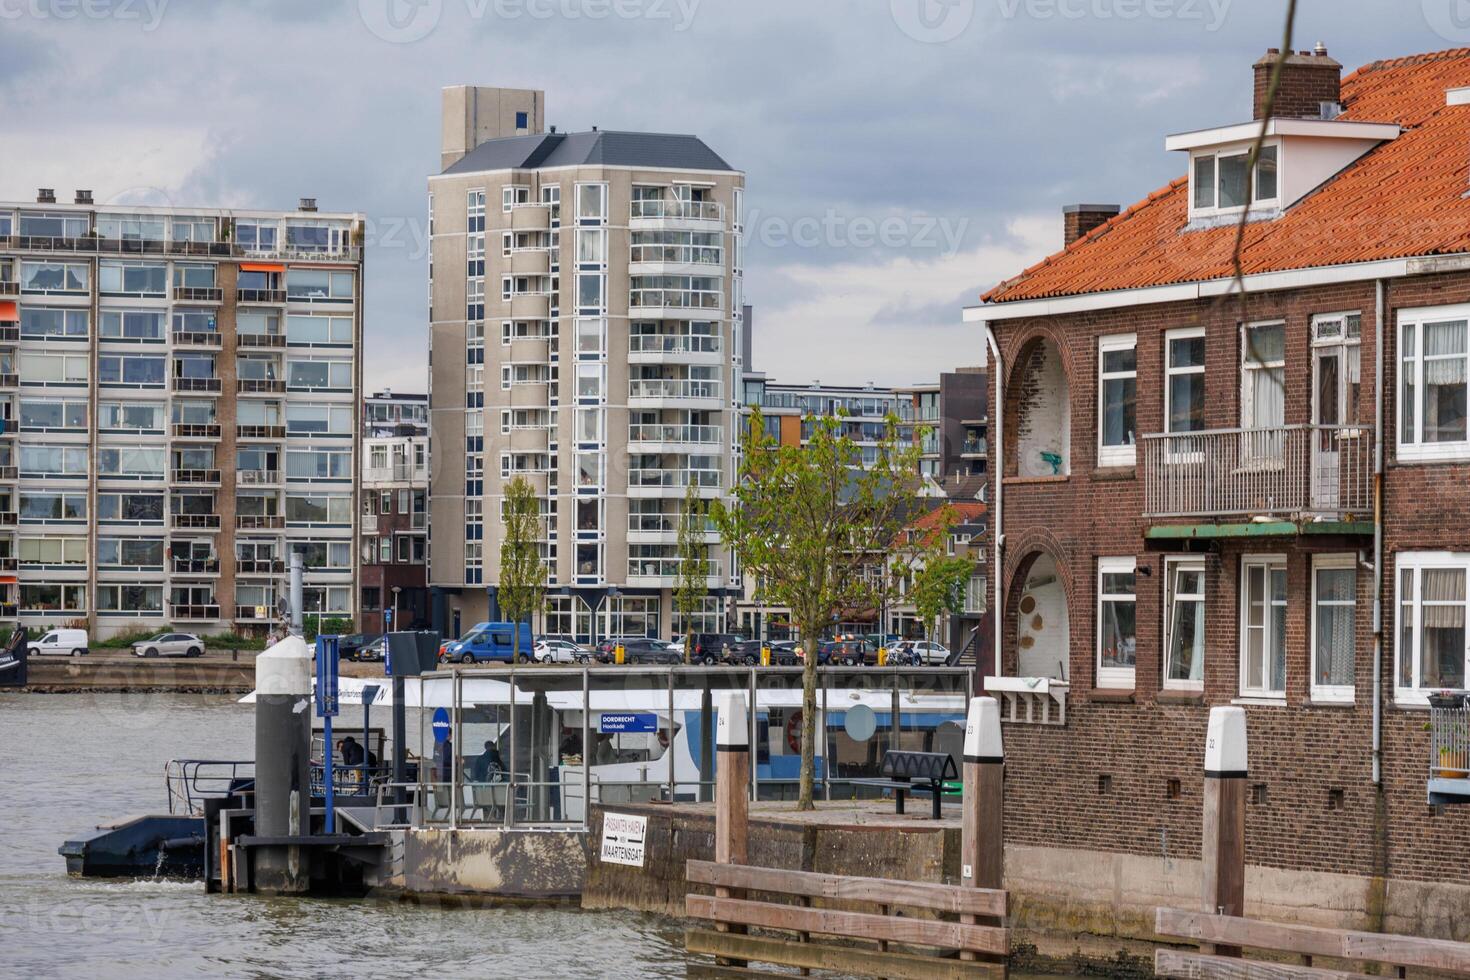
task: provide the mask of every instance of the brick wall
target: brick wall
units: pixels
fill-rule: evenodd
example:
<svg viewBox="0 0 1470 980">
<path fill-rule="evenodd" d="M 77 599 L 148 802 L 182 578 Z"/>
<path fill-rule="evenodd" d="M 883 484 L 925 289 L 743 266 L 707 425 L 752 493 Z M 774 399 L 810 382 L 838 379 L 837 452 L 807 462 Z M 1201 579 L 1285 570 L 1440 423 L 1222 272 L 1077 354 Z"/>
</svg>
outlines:
<svg viewBox="0 0 1470 980">
<path fill-rule="evenodd" d="M 1007 725 L 1007 841 L 1183 858 L 1198 857 L 1203 741 L 1209 706 L 1228 703 L 1239 695 L 1238 595 L 1243 555 L 1282 555 L 1287 562 L 1286 699 L 1282 705 L 1248 705 L 1252 783 L 1265 786 L 1248 807 L 1248 861 L 1277 867 L 1372 876 L 1382 863 L 1391 878 L 1470 883 L 1460 846 L 1470 837 L 1470 807 L 1434 811 L 1425 804 L 1428 746 L 1425 711 L 1393 706 L 1394 620 L 1393 555 L 1400 550 L 1470 551 L 1469 464 L 1396 465 L 1393 452 L 1395 347 L 1391 330 L 1386 345 L 1385 419 L 1387 447 L 1384 607 L 1384 834 L 1375 834 L 1376 791 L 1371 780 L 1373 574 L 1360 563 L 1357 580 L 1355 703 L 1348 706 L 1313 704 L 1310 697 L 1310 570 L 1313 553 L 1359 553 L 1371 560 L 1371 536 L 1241 538 L 1204 549 L 1207 581 L 1205 690 L 1197 694 L 1162 690 L 1165 556 L 1145 547 L 1142 467 L 1097 466 L 1097 340 L 1105 334 L 1137 334 L 1137 432 L 1143 436 L 1163 429 L 1163 332 L 1173 327 L 1202 326 L 1206 329 L 1206 424 L 1211 428 L 1236 428 L 1240 418 L 1240 322 L 1281 319 L 1286 323 L 1287 424 L 1311 421 L 1311 315 L 1362 311 L 1362 423 L 1372 431 L 1376 335 L 1374 286 L 1369 282 L 1251 296 L 1244 312 L 1238 298 L 994 323 L 1007 368 L 1006 456 L 1009 467 L 1028 394 L 1021 383 L 1034 340 L 1044 335 L 1060 345 L 1069 380 L 1071 474 L 1063 479 L 1006 478 L 1004 574 L 996 584 L 1004 596 L 1003 661 L 1008 674 L 1016 668 L 1016 599 L 1033 557 L 1043 551 L 1055 558 L 1068 600 L 1071 694 L 1065 728 Z M 1094 691 L 1097 558 L 1135 555 L 1138 564 L 1136 684 L 1133 692 Z M 1397 308 L 1470 303 L 1470 274 L 1399 279 L 1387 287 L 1388 323 Z M 1169 780 L 1178 780 L 1178 797 L 1169 797 Z"/>
<path fill-rule="evenodd" d="M 1282 68 L 1281 78 L 1271 116 L 1279 118 L 1319 118 L 1323 102 L 1340 103 L 1342 65 L 1322 51 L 1288 55 Z M 1271 81 L 1279 55 L 1272 50 L 1254 65 L 1254 119 L 1265 118 L 1265 108 Z"/>
</svg>

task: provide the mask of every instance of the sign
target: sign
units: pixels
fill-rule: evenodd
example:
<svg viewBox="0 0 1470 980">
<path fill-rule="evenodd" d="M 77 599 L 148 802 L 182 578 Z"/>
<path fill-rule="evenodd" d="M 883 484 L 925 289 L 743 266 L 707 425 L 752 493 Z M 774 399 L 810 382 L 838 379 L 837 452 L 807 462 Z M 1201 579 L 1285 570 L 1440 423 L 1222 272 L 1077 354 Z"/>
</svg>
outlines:
<svg viewBox="0 0 1470 980">
<path fill-rule="evenodd" d="M 443 707 L 438 707 L 433 714 L 431 726 L 434 738 L 436 743 L 442 743 L 449 739 L 450 733 L 450 717 L 447 709 Z"/>
<path fill-rule="evenodd" d="M 318 636 L 316 640 L 316 670 L 315 703 L 317 717 L 328 718 L 337 715 L 339 706 L 339 641 L 337 636 Z"/>
<path fill-rule="evenodd" d="M 610 713 L 604 712 L 600 716 L 598 729 L 600 733 L 652 733 L 658 730 L 658 719 L 655 713 Z"/>
<path fill-rule="evenodd" d="M 602 862 L 642 868 L 644 865 L 645 844 L 647 817 L 606 812 L 604 816 L 600 858 Z"/>
<path fill-rule="evenodd" d="M 384 621 L 386 626 L 391 626 L 393 619 L 393 612 L 391 608 L 383 610 Z"/>
</svg>

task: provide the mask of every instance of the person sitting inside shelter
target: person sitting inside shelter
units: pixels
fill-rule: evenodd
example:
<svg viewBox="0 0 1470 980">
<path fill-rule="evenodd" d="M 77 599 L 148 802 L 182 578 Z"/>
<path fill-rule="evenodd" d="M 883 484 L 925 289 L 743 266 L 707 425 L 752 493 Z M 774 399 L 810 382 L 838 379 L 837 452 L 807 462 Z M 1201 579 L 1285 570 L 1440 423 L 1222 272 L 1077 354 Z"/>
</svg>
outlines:
<svg viewBox="0 0 1470 980">
<path fill-rule="evenodd" d="M 474 759 L 471 768 L 471 781 L 479 783 L 494 782 L 499 782 L 504 780 L 505 765 L 494 740 L 487 740 L 484 744 L 484 751 Z"/>
<path fill-rule="evenodd" d="M 342 763 L 345 767 L 357 767 L 363 765 L 365 754 L 362 745 L 357 742 L 353 736 L 347 736 L 339 741 L 337 746 Z"/>
</svg>

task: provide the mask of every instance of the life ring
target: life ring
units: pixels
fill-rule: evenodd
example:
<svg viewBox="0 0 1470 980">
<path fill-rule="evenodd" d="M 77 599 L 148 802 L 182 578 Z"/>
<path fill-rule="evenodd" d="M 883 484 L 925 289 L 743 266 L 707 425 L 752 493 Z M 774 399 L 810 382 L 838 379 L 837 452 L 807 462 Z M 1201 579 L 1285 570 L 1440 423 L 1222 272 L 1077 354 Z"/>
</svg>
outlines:
<svg viewBox="0 0 1470 980">
<path fill-rule="evenodd" d="M 785 733 L 788 746 L 792 753 L 799 753 L 801 748 L 801 735 L 802 711 L 797 709 L 788 719 L 785 726 Z"/>
</svg>

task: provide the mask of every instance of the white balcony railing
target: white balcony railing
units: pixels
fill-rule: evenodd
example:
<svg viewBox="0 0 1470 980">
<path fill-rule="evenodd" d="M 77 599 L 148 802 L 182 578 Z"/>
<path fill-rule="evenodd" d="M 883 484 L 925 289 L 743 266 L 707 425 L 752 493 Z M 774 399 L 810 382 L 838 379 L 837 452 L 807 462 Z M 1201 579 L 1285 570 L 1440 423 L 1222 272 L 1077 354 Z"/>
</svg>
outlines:
<svg viewBox="0 0 1470 980">
<path fill-rule="evenodd" d="M 629 425 L 629 442 L 644 442 L 713 445 L 720 445 L 723 440 L 723 430 L 721 426 L 705 425 L 670 425 L 639 423 L 634 423 Z"/>
<path fill-rule="evenodd" d="M 629 307 L 634 308 L 667 308 L 707 310 L 717 312 L 722 309 L 722 293 L 717 290 L 643 289 L 634 289 L 630 291 Z"/>
<path fill-rule="evenodd" d="M 628 574 L 630 578 L 677 578 L 680 574 L 680 569 L 683 563 L 680 558 L 639 558 L 629 557 L 628 562 Z M 704 566 L 704 574 L 706 578 L 716 578 L 719 574 L 719 564 L 713 560 L 699 563 Z"/>
<path fill-rule="evenodd" d="M 723 248 L 716 246 L 705 246 L 666 244 L 645 244 L 635 243 L 630 246 L 630 262 L 635 263 L 658 263 L 696 265 L 722 266 L 724 259 Z"/>
<path fill-rule="evenodd" d="M 630 381 L 629 398 L 696 400 L 719 400 L 722 395 L 722 385 L 721 381 L 691 379 L 634 379 Z"/>
<path fill-rule="evenodd" d="M 718 355 L 722 349 L 722 339 L 719 335 L 696 334 L 634 334 L 629 337 L 629 354 L 707 354 Z"/>
<path fill-rule="evenodd" d="M 427 466 L 417 466 L 406 462 L 404 463 L 393 463 L 383 466 L 369 466 L 364 469 L 363 480 L 371 482 L 399 482 L 422 481 L 427 480 L 428 474 Z"/>
<path fill-rule="evenodd" d="M 1373 431 L 1365 427 L 1295 425 L 1260 429 L 1226 429 L 1142 437 L 1145 475 L 1145 517 L 1314 516 L 1369 515 L 1372 507 Z"/>
<path fill-rule="evenodd" d="M 720 488 L 722 475 L 719 470 L 647 469 L 629 469 L 628 474 L 628 487 L 633 488 L 685 488 L 691 485 L 702 488 Z"/>
<path fill-rule="evenodd" d="M 632 201 L 629 216 L 633 219 L 681 219 L 723 222 L 723 205 L 717 202 L 699 201 L 690 201 L 675 199 Z"/>
</svg>

